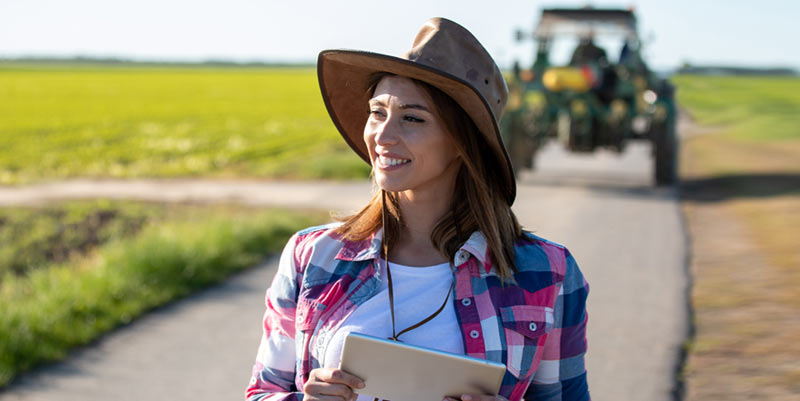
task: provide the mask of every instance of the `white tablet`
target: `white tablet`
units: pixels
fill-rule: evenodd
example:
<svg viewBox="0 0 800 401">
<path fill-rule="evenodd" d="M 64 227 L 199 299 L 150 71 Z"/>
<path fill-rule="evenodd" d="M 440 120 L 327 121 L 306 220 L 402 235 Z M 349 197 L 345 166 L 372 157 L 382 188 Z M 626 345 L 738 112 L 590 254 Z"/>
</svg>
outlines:
<svg viewBox="0 0 800 401">
<path fill-rule="evenodd" d="M 486 394 L 497 395 L 506 369 L 504 364 L 402 343 L 357 333 L 350 333 L 345 339 L 339 368 L 364 380 L 366 386 L 362 389 L 354 389 L 357 393 L 392 401 L 439 401 L 448 396 L 458 399 L 463 394 Z"/>
</svg>

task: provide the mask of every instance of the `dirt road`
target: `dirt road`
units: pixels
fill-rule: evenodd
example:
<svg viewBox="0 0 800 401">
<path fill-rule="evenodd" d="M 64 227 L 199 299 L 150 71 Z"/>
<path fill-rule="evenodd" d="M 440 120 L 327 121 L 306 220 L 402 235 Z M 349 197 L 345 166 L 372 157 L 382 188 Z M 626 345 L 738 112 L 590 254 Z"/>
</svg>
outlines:
<svg viewBox="0 0 800 401">
<path fill-rule="evenodd" d="M 649 145 L 631 146 L 621 158 L 607 152 L 584 156 L 568 155 L 553 145 L 539 156 L 537 173 L 521 176 L 515 209 L 524 226 L 540 235 L 569 246 L 591 284 L 588 365 L 590 389 L 594 400 L 652 401 L 671 400 L 680 346 L 687 332 L 686 285 L 686 240 L 674 189 L 652 189 Z M 162 309 L 106 337 L 93 346 L 73 353 L 69 360 L 26 375 L 0 395 L 0 401 L 35 400 L 207 400 L 242 400 L 259 338 L 264 291 L 276 265 L 272 262 L 238 275 L 222 285 Z M 141 181 L 126 184 L 81 181 L 28 188 L 0 189 L 0 205 L 96 195 L 139 199 L 213 201 L 234 200 L 247 203 L 306 207 L 313 203 L 339 210 L 353 209 L 366 200 L 371 186 L 366 183 L 289 183 L 168 181 L 156 183 Z"/>
</svg>

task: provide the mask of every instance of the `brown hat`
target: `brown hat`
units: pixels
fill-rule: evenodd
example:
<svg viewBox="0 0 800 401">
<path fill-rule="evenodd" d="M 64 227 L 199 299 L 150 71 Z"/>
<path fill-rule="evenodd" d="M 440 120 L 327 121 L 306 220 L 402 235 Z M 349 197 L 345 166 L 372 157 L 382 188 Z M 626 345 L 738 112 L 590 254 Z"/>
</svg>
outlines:
<svg viewBox="0 0 800 401">
<path fill-rule="evenodd" d="M 363 132 L 368 116 L 368 102 L 372 94 L 368 93 L 369 77 L 376 72 L 385 72 L 425 82 L 439 89 L 456 101 L 471 118 L 493 151 L 499 164 L 496 173 L 499 178 L 508 204 L 512 204 L 516 194 L 516 187 L 512 165 L 502 142 L 498 123 L 507 99 L 508 89 L 501 72 L 489 54 L 472 34 L 463 27 L 445 18 L 434 18 L 427 21 L 418 33 L 411 49 L 401 57 L 351 50 L 325 50 L 319 54 L 317 68 L 319 82 L 323 98 L 332 120 L 346 141 L 356 153 L 369 163 L 370 159 L 363 137 Z"/>
</svg>

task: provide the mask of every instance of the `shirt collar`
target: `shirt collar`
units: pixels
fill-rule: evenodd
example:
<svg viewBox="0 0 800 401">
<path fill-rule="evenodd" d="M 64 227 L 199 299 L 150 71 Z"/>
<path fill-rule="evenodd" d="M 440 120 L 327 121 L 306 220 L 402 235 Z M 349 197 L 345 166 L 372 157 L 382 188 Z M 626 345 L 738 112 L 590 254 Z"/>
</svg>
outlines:
<svg viewBox="0 0 800 401">
<path fill-rule="evenodd" d="M 488 247 L 485 236 L 479 231 L 474 231 L 469 238 L 456 253 L 454 264 L 457 266 L 462 266 L 469 258 L 469 254 L 475 257 L 485 269 L 486 273 L 490 272 L 492 265 L 488 256 Z"/>
<path fill-rule="evenodd" d="M 361 261 L 375 259 L 381 256 L 381 244 L 383 236 L 383 230 L 379 229 L 370 237 L 362 241 L 342 241 L 344 244 L 338 253 L 335 259 L 349 261 Z M 468 260 L 470 255 L 474 256 L 484 268 L 488 274 L 492 267 L 488 255 L 488 247 L 485 236 L 479 231 L 475 231 L 456 253 L 454 263 L 455 267 L 460 267 Z"/>
</svg>

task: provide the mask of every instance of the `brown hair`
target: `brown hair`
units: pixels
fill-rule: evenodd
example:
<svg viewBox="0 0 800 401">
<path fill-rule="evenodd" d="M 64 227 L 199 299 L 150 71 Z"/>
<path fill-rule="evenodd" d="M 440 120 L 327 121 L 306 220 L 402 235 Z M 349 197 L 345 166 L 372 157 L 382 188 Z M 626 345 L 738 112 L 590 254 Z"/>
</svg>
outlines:
<svg viewBox="0 0 800 401">
<path fill-rule="evenodd" d="M 485 236 L 492 260 L 501 278 L 508 279 L 517 271 L 514 261 L 514 243 L 523 233 L 516 217 L 504 197 L 498 180 L 494 179 L 496 166 L 501 165 L 472 120 L 454 100 L 437 88 L 426 83 L 411 79 L 430 96 L 437 112 L 448 132 L 453 137 L 457 152 L 461 157 L 462 163 L 457 174 L 450 212 L 439 219 L 431 234 L 431 241 L 450 262 L 472 232 L 479 230 Z M 396 194 L 379 190 L 366 206 L 355 214 L 339 219 L 345 223 L 336 230 L 349 240 L 360 241 L 366 239 L 383 226 L 384 208 L 385 214 L 384 240 L 391 250 L 392 242 L 388 239 L 397 239 L 401 233 L 402 219 Z M 378 73 L 371 77 L 368 92 L 372 94 L 381 79 L 392 74 Z"/>
</svg>

